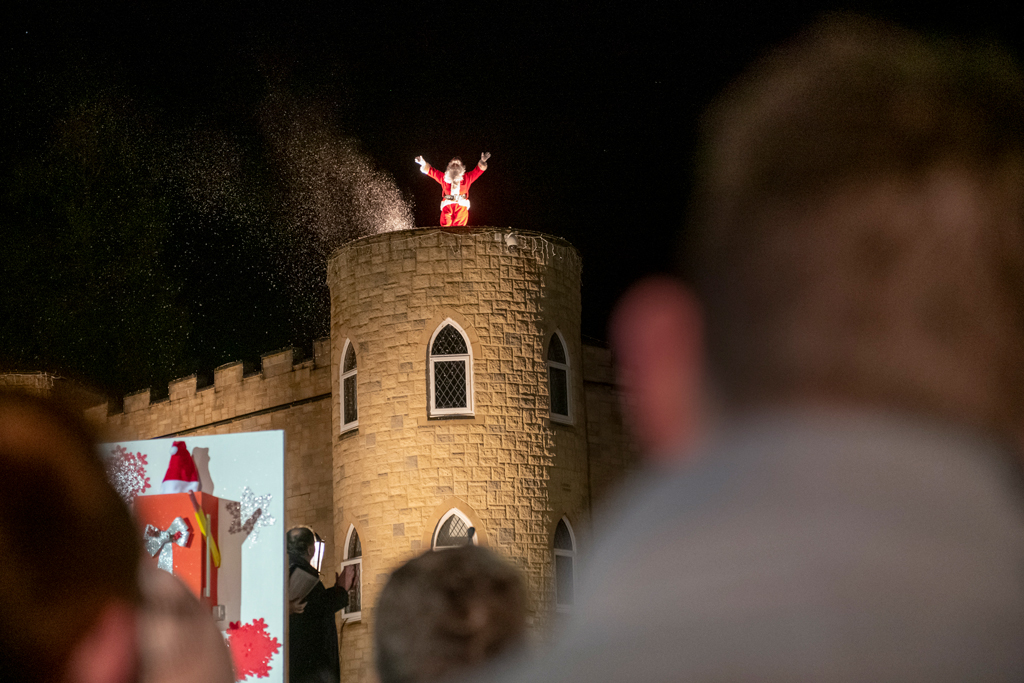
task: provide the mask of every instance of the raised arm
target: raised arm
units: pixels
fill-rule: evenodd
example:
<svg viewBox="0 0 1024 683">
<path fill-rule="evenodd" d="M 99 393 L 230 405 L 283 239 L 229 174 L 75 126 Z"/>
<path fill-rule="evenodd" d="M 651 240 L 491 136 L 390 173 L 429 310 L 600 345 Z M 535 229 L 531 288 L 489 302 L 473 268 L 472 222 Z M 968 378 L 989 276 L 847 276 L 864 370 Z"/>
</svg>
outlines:
<svg viewBox="0 0 1024 683">
<path fill-rule="evenodd" d="M 487 168 L 487 160 L 490 158 L 491 154 L 487 152 L 483 152 L 477 165 L 466 173 L 464 182 L 466 182 L 467 186 L 480 176 Z"/>
<path fill-rule="evenodd" d="M 418 156 L 413 160 L 420 165 L 420 171 L 432 178 L 437 182 L 441 183 L 443 179 L 443 173 L 435 169 L 421 156 Z"/>
</svg>

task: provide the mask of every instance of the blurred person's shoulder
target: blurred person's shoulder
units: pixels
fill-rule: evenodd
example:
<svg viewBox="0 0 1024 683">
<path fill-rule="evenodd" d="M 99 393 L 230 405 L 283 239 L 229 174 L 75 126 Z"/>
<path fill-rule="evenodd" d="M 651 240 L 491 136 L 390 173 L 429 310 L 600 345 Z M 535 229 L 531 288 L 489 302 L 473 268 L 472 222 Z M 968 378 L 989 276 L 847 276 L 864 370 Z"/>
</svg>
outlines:
<svg viewBox="0 0 1024 683">
<path fill-rule="evenodd" d="M 628 487 L 595 519 L 601 539 L 593 554 L 579 563 L 582 578 L 576 610 L 557 644 L 534 661 L 504 670 L 495 681 L 550 679 L 568 681 L 675 680 L 679 678 L 860 680 L 926 674 L 933 680 L 954 680 L 976 674 L 1003 681 L 1008 672 L 1024 674 L 1024 658 L 1016 644 L 1024 638 L 1024 581 L 1015 570 L 1024 563 L 1024 504 L 1018 470 L 1006 445 L 956 426 L 881 412 L 774 411 L 731 423 L 685 465 L 673 471 L 649 471 Z M 838 662 L 847 660 L 849 671 L 837 673 Z"/>
<path fill-rule="evenodd" d="M 183 583 L 168 572 L 145 565 L 140 571 L 140 584 L 143 594 L 143 605 L 139 615 L 140 670 L 140 683 L 173 683 L 177 682 L 216 683 L 229 683 L 235 680 L 229 648 L 212 617 Z"/>
</svg>

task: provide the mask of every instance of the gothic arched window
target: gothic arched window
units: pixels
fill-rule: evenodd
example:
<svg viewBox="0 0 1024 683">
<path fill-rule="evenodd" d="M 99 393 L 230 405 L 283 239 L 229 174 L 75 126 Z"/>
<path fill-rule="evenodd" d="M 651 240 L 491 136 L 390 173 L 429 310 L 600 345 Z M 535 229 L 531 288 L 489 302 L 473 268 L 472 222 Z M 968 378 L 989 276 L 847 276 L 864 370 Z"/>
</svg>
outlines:
<svg viewBox="0 0 1024 683">
<path fill-rule="evenodd" d="M 548 346 L 546 363 L 548 368 L 550 411 L 550 419 L 561 422 L 571 422 L 571 398 L 568 354 L 561 334 L 556 331 L 551 335 Z"/>
<path fill-rule="evenodd" d="M 463 330 L 453 320 L 449 319 L 443 322 L 432 335 L 429 346 L 429 403 L 431 415 L 473 415 L 472 374 L 472 364 L 471 347 Z"/>
<path fill-rule="evenodd" d="M 556 607 L 560 611 L 568 611 L 574 603 L 575 567 L 575 541 L 571 526 L 566 518 L 562 517 L 556 528 L 553 541 Z"/>
<path fill-rule="evenodd" d="M 355 527 L 350 525 L 346 540 L 344 553 L 341 568 L 351 565 L 356 566 L 357 578 L 349 592 L 349 605 L 343 609 L 345 617 L 350 620 L 357 620 L 361 618 L 362 557 L 361 541 Z"/>
<path fill-rule="evenodd" d="M 442 516 L 435 528 L 431 546 L 433 550 L 457 547 L 468 544 L 470 540 L 469 532 L 472 526 L 468 517 L 456 508 L 452 508 Z M 475 534 L 472 540 L 473 544 L 479 543 Z"/>
<path fill-rule="evenodd" d="M 342 432 L 358 426 L 357 381 L 357 367 L 355 346 L 350 340 L 346 340 L 342 354 L 341 374 L 340 376 L 341 394 Z"/>
</svg>

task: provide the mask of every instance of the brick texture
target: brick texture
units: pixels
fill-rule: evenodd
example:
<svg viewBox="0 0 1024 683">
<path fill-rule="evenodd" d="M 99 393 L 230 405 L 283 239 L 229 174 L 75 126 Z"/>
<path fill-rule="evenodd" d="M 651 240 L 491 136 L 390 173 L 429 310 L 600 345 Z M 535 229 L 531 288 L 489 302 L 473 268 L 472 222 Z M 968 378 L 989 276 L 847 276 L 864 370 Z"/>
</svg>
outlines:
<svg viewBox="0 0 1024 683">
<path fill-rule="evenodd" d="M 588 457 L 590 469 L 590 492 L 595 501 L 606 500 L 628 477 L 639 471 L 640 461 L 639 452 L 623 424 L 620 402 L 621 396 L 614 382 L 611 354 L 608 349 L 586 344 L 583 348 L 584 358 L 584 386 L 587 410 L 587 423 Z"/>
</svg>

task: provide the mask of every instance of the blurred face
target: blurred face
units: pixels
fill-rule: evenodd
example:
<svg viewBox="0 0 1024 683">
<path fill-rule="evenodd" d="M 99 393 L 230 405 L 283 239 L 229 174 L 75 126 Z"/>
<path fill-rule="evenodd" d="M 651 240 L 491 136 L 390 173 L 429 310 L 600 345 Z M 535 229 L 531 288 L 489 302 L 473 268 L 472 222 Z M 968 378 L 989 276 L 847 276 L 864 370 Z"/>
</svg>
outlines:
<svg viewBox="0 0 1024 683">
<path fill-rule="evenodd" d="M 136 617 L 133 595 L 136 556 L 131 551 L 135 528 L 122 504 L 108 483 L 87 435 L 72 426 L 65 427 L 63 416 L 16 397 L 0 399 L 0 472 L 19 472 L 23 486 L 6 477 L 0 507 L 0 537 L 4 538 L 0 562 L 0 608 L 31 636 L 14 638 L 7 631 L 0 633 L 1 648 L 21 649 L 12 659 L 19 670 L 27 648 L 17 647 L 26 643 L 36 652 L 31 665 L 38 674 L 37 680 L 57 680 L 56 671 L 65 672 L 59 680 L 77 683 L 127 683 L 134 680 L 137 663 Z M 33 566 L 10 571 L 16 564 L 12 549 L 32 547 L 20 539 L 38 538 L 38 530 L 29 529 L 20 498 L 34 494 L 48 500 L 61 499 L 54 507 L 53 517 L 73 530 L 57 527 L 57 531 L 69 535 L 71 549 L 61 553 L 76 570 L 75 597 L 60 601 L 61 613 L 39 593 L 32 599 L 38 619 L 18 619 L 27 602 L 19 596 L 31 593 L 45 583 Z M 101 530 L 110 536 L 105 538 L 104 561 L 115 557 L 114 566 L 101 565 L 75 550 L 83 536 Z M 74 515 L 84 520 L 79 527 L 70 522 Z"/>
</svg>

